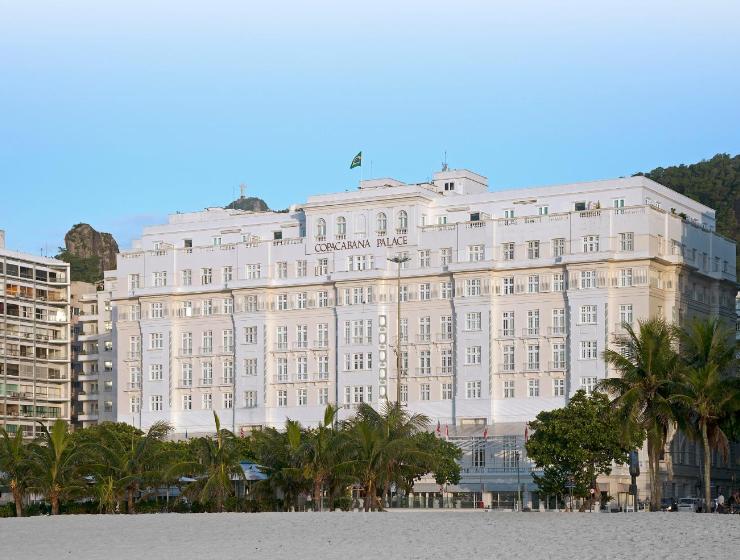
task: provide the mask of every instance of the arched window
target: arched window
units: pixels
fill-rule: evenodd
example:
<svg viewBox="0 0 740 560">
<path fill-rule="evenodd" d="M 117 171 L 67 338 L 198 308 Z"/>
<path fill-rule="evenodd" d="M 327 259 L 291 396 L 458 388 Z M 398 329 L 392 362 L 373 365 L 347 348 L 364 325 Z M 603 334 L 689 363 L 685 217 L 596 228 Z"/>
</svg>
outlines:
<svg viewBox="0 0 740 560">
<path fill-rule="evenodd" d="M 398 224 L 397 228 L 399 233 L 405 233 L 408 227 L 408 216 L 406 211 L 402 210 L 398 213 Z"/>
<path fill-rule="evenodd" d="M 321 218 L 317 221 L 316 230 L 316 236 L 321 239 L 324 239 L 326 235 L 326 221 L 322 218 Z"/>
<path fill-rule="evenodd" d="M 387 228 L 387 218 L 385 213 L 381 212 L 377 216 L 377 233 L 381 235 L 385 235 Z"/>
<path fill-rule="evenodd" d="M 336 223 L 336 235 L 342 237 L 346 236 L 346 219 L 342 216 L 341 216 L 337 218 Z"/>
<path fill-rule="evenodd" d="M 367 221 L 365 215 L 357 215 L 357 220 L 356 224 L 357 224 L 355 233 L 363 237 L 367 234 Z"/>
</svg>

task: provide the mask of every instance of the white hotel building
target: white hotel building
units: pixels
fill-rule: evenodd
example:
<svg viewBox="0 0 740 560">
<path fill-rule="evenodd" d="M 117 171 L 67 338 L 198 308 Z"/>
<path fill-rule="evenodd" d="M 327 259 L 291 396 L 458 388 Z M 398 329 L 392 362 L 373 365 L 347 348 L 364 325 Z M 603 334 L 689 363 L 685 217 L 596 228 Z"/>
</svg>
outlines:
<svg viewBox="0 0 740 560">
<path fill-rule="evenodd" d="M 217 208 L 170 216 L 167 224 L 146 228 L 132 250 L 121 252 L 112 291 L 119 419 L 145 428 L 157 420 L 169 420 L 180 435 L 213 431 L 212 409 L 237 433 L 259 426 L 281 425 L 288 417 L 309 425 L 319 420 L 327 403 L 338 403 L 347 416 L 360 401 L 377 404 L 397 396 L 397 265 L 387 259 L 401 254 L 410 258 L 401 271 L 402 400 L 454 434 L 480 434 L 486 424 L 490 436 L 508 438 L 520 447 L 525 423 L 542 410 L 560 407 L 579 388 L 589 389 L 610 373 L 600 355 L 621 330 L 621 324 L 657 314 L 673 322 L 711 313 L 735 321 L 735 244 L 715 233 L 715 211 L 644 177 L 491 192 L 484 177 L 462 169 L 435 173 L 430 183 L 407 184 L 391 179 L 366 180 L 354 191 L 313 196 L 286 212 L 255 213 Z M 485 464 L 497 465 L 498 451 Z M 481 468 L 479 457 L 469 468 Z"/>
</svg>

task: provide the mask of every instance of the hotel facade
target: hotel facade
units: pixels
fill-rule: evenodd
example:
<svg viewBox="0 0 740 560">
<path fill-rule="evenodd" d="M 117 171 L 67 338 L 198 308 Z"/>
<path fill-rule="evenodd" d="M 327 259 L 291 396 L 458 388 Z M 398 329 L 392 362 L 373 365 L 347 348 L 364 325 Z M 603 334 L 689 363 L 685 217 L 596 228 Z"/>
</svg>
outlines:
<svg viewBox="0 0 740 560">
<path fill-rule="evenodd" d="M 287 417 L 315 425 L 328 403 L 338 404 L 345 418 L 363 401 L 375 405 L 396 400 L 400 351 L 401 399 L 411 410 L 424 413 L 452 437 L 479 436 L 486 429 L 492 443 L 489 451 L 470 451 L 468 469 L 474 476 L 510 466 L 513 451 L 522 448 L 525 424 L 540 411 L 560 407 L 580 388 L 590 392 L 599 380 L 614 374 L 600 357 L 607 346 L 616 348 L 623 325 L 656 315 L 681 324 L 695 316 L 717 315 L 735 323 L 735 244 L 715 232 L 715 211 L 646 178 L 638 177 L 547 187 L 489 192 L 486 178 L 464 169 L 436 172 L 430 182 L 407 184 L 390 178 L 362 181 L 358 190 L 315 196 L 285 212 L 248 212 L 216 208 L 170 216 L 167 224 L 146 228 L 131 250 L 120 253 L 111 288 L 118 419 L 145 428 L 159 420 L 170 421 L 179 435 L 212 432 L 214 409 L 226 426 L 241 434 L 259 426 L 281 426 Z M 397 256 L 409 259 L 401 265 L 388 260 Z"/>
</svg>

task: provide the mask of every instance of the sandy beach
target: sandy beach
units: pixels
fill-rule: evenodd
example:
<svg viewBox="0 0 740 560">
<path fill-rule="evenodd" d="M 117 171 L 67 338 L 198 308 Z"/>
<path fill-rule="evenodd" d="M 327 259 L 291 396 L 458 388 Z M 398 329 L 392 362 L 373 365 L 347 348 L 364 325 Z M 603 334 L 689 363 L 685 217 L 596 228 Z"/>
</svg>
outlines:
<svg viewBox="0 0 740 560">
<path fill-rule="evenodd" d="M 168 558 L 204 560 L 214 558 L 306 558 L 310 559 L 385 558 L 423 559 L 490 558 L 525 559 L 550 558 L 685 558 L 690 559 L 731 557 L 740 545 L 740 516 L 667 513 L 603 514 L 449 512 L 411 512 L 363 513 L 169 514 L 124 516 L 67 516 L 0 520 L 0 558 L 95 559 Z"/>
</svg>

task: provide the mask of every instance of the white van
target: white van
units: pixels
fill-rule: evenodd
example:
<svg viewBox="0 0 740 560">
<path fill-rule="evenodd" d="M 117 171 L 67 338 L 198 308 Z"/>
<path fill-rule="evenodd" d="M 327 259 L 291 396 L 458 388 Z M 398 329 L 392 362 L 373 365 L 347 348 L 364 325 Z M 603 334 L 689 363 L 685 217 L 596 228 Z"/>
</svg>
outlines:
<svg viewBox="0 0 740 560">
<path fill-rule="evenodd" d="M 696 512 L 699 510 L 701 502 L 698 498 L 682 498 L 678 500 L 677 511 L 680 512 Z"/>
</svg>

